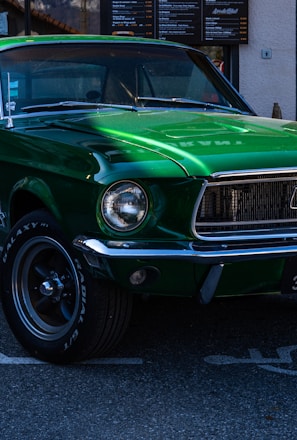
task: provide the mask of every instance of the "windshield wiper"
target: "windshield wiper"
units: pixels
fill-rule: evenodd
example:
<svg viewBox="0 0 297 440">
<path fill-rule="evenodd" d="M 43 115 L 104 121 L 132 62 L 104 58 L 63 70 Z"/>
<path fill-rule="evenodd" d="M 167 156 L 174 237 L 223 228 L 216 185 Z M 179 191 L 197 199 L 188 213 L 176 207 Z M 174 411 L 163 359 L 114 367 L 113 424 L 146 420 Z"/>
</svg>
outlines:
<svg viewBox="0 0 297 440">
<path fill-rule="evenodd" d="M 213 110 L 220 110 L 231 113 L 240 114 L 245 114 L 241 109 L 226 106 L 207 102 L 188 99 L 179 97 L 165 98 L 153 97 L 139 96 L 135 101 L 141 102 L 145 101 L 158 103 L 163 103 L 170 104 L 170 106 L 175 106 L 175 104 L 180 105 L 185 105 L 189 106 L 202 108 L 206 110 L 210 109 Z"/>
<path fill-rule="evenodd" d="M 98 103 L 79 101 L 62 101 L 57 103 L 40 104 L 27 106 L 22 108 L 23 112 L 29 113 L 47 111 L 56 111 L 68 109 L 75 110 L 81 110 L 107 108 L 115 108 L 138 112 L 140 108 L 134 105 L 120 104 Z M 136 102 L 143 102 L 164 103 L 173 107 L 179 106 L 198 107 L 207 110 L 218 110 L 235 114 L 245 114 L 240 109 L 207 102 L 193 100 L 177 97 L 168 98 L 152 97 L 140 96 L 136 98 Z"/>
<path fill-rule="evenodd" d="M 78 101 L 63 101 L 54 103 L 46 104 L 42 104 L 27 106 L 22 108 L 22 112 L 30 113 L 42 111 L 57 111 L 65 109 L 69 109 L 76 110 L 85 109 L 83 110 L 89 109 L 112 108 L 117 108 L 132 111 L 138 111 L 136 107 L 131 105 L 96 103 Z"/>
</svg>

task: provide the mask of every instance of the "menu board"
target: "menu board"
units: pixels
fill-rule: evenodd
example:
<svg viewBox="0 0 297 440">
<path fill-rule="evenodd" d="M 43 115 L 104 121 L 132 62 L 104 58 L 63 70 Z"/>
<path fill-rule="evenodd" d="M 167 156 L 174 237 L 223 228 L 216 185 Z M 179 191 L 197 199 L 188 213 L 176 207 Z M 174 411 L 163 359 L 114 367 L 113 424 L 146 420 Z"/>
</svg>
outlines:
<svg viewBox="0 0 297 440">
<path fill-rule="evenodd" d="M 212 42 L 214 41 L 223 44 L 228 44 L 229 42 L 248 43 L 248 14 L 247 1 L 245 0 L 232 1 L 214 0 L 204 0 L 203 23 L 203 34 L 202 39 L 206 42 Z"/>
<path fill-rule="evenodd" d="M 126 35 L 155 38 L 180 42 L 184 43 L 201 45 L 244 44 L 248 43 L 248 0 L 228 1 L 224 0 L 120 0 L 101 0 L 101 34 Z"/>
<path fill-rule="evenodd" d="M 154 33 L 156 28 L 155 22 L 156 16 L 156 12 L 154 6 L 154 0 L 107 0 L 109 5 L 111 6 L 110 15 L 108 12 L 108 17 L 111 18 L 111 32 L 107 33 L 126 35 L 133 35 L 141 37 L 147 37 L 151 38 L 156 37 Z"/>
<path fill-rule="evenodd" d="M 201 6 L 199 1 L 165 0 L 159 0 L 158 5 L 158 12 L 157 19 L 158 33 L 157 37 L 160 39 L 172 39 L 176 41 L 184 41 L 185 39 L 195 39 L 197 32 L 201 27 Z"/>
</svg>

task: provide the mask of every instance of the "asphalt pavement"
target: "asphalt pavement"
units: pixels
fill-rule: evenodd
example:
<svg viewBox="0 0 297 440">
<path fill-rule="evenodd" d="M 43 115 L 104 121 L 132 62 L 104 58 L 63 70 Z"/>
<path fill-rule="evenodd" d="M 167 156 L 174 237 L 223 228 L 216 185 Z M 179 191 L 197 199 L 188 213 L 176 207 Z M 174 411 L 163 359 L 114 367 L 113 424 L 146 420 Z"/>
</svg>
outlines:
<svg viewBox="0 0 297 440">
<path fill-rule="evenodd" d="M 130 328 L 120 346 L 105 359 L 98 359 L 82 364 L 60 366 L 42 363 L 30 357 L 14 339 L 1 312 L 0 347 L 1 395 L 0 429 L 2 440 L 105 440 L 109 439 L 146 440 L 230 440 L 287 440 L 297 438 L 297 401 L 296 397 L 297 375 L 297 297 L 261 297 L 219 299 L 207 306 L 199 306 L 192 300 L 173 298 L 156 298 L 136 304 Z"/>
</svg>

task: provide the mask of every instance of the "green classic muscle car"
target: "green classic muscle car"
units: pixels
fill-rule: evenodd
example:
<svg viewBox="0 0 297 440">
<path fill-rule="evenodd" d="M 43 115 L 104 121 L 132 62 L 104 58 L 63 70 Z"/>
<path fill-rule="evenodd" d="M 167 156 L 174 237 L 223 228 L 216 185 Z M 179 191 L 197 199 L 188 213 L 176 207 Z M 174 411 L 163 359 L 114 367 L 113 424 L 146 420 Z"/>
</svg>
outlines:
<svg viewBox="0 0 297 440">
<path fill-rule="evenodd" d="M 0 111 L 0 161 L 1 173 L 0 196 L 1 291 L 3 308 L 11 329 L 30 354 L 51 362 L 64 363 L 104 355 L 118 343 L 128 326 L 133 295 L 178 295 L 197 298 L 201 303 L 208 303 L 215 296 L 295 292 L 297 284 L 297 123 L 288 121 L 260 118 L 202 52 L 179 44 L 146 39 L 94 36 L 57 36 L 12 37 L 0 39 L 1 98 Z"/>
</svg>

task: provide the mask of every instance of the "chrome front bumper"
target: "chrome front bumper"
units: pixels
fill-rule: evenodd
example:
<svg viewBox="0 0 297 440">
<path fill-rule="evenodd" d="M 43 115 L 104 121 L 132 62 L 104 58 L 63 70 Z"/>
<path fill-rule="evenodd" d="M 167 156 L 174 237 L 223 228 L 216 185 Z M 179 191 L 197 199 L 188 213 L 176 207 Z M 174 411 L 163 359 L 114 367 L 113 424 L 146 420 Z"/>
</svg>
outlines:
<svg viewBox="0 0 297 440">
<path fill-rule="evenodd" d="M 194 242 L 151 242 L 113 241 L 102 241 L 98 239 L 81 236 L 77 236 L 73 242 L 74 247 L 81 251 L 86 259 L 89 265 L 98 269 L 108 271 L 108 264 L 106 260 L 111 259 L 126 259 L 145 260 L 152 259 L 181 260 L 201 264 L 208 264 L 209 266 L 207 275 L 199 289 L 198 293 L 199 301 L 204 304 L 209 303 L 214 295 L 222 274 L 225 263 L 234 262 L 258 260 L 266 260 L 274 258 L 285 258 L 297 255 L 297 240 L 292 239 L 288 242 L 284 240 L 272 243 L 264 242 L 257 242 L 258 246 L 236 243 L 215 246 L 213 245 Z"/>
<path fill-rule="evenodd" d="M 196 263 L 213 265 L 233 262 L 259 260 L 261 259 L 284 258 L 297 255 L 297 240 L 293 239 L 274 242 L 263 242 L 241 245 L 236 243 L 212 245 L 194 242 L 162 242 L 152 241 L 146 242 L 101 240 L 84 236 L 77 236 L 73 242 L 74 247 L 83 252 L 86 256 L 89 254 L 100 258 L 145 259 L 170 259 L 190 261 Z"/>
</svg>

